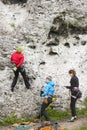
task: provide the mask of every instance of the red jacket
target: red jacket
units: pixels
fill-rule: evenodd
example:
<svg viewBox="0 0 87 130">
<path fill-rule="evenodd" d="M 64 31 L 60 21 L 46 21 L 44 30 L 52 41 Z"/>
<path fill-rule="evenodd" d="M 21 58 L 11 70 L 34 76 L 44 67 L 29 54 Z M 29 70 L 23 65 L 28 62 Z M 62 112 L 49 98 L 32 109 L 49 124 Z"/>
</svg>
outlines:
<svg viewBox="0 0 87 130">
<path fill-rule="evenodd" d="M 23 65 L 24 61 L 24 55 L 23 54 L 18 52 L 14 52 L 11 56 L 11 59 L 12 63 L 16 64 L 18 69 L 20 67 Z"/>
</svg>

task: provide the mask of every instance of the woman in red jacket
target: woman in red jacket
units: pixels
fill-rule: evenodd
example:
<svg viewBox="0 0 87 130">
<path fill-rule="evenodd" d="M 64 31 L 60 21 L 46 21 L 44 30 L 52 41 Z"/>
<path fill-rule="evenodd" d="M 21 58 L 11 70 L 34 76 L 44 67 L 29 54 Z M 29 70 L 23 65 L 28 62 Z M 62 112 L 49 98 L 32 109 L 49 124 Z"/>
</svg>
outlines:
<svg viewBox="0 0 87 130">
<path fill-rule="evenodd" d="M 14 89 L 14 88 L 16 84 L 18 79 L 19 73 L 20 72 L 23 78 L 27 89 L 31 88 L 30 87 L 29 81 L 26 75 L 26 73 L 25 69 L 23 65 L 24 61 L 24 55 L 22 54 L 22 50 L 23 50 L 21 46 L 18 46 L 17 51 L 12 54 L 11 57 L 11 61 L 14 65 L 14 68 L 13 69 L 15 77 L 14 78 L 11 86 L 11 90 L 13 93 Z"/>
</svg>

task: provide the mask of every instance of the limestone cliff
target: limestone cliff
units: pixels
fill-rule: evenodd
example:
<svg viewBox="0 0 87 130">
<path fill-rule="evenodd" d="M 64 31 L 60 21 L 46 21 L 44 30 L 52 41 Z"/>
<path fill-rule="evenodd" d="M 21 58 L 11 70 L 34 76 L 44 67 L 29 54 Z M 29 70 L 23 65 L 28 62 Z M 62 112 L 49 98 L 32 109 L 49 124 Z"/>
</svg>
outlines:
<svg viewBox="0 0 87 130">
<path fill-rule="evenodd" d="M 0 3 L 0 96 L 0 116 L 3 117 L 6 115 L 11 115 L 16 113 L 18 117 L 30 116 L 35 114 L 39 109 L 39 105 L 41 100 L 39 97 L 39 90 L 43 84 L 45 76 L 51 75 L 56 85 L 55 90 L 56 88 L 57 101 L 55 104 L 56 109 L 64 109 L 68 107 L 68 91 L 62 86 L 68 85 L 69 81 L 68 70 L 72 68 L 76 69 L 78 76 L 80 80 L 80 87 L 83 93 L 83 97 L 78 104 L 80 105 L 82 100 L 87 96 L 87 87 L 86 89 L 87 82 L 87 78 L 86 80 L 87 74 L 87 1 L 85 0 L 29 0 L 25 1 L 13 0 L 14 1 L 6 0 L 1 0 Z M 10 55 L 15 49 L 18 44 L 22 45 L 24 49 L 25 59 L 25 66 L 30 79 L 32 90 L 26 90 L 23 82 L 21 76 L 20 77 L 14 93 L 13 94 L 10 90 L 11 81 L 12 83 L 13 74 L 10 61 Z"/>
</svg>

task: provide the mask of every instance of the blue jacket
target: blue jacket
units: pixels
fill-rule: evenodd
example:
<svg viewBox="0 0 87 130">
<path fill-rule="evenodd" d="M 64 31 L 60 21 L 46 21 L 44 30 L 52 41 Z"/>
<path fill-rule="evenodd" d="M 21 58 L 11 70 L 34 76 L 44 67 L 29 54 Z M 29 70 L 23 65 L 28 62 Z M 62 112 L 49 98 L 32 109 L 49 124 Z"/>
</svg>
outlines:
<svg viewBox="0 0 87 130">
<path fill-rule="evenodd" d="M 53 81 L 49 81 L 51 82 L 47 82 L 45 87 L 41 96 L 44 97 L 45 96 L 49 96 L 50 98 L 50 95 L 54 95 L 54 92 L 55 86 Z"/>
</svg>

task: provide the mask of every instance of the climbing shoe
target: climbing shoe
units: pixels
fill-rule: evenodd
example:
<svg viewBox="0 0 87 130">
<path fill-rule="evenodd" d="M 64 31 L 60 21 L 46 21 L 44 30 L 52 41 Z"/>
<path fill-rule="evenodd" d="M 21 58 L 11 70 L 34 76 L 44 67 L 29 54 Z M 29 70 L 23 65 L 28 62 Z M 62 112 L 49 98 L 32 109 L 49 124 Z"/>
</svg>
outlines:
<svg viewBox="0 0 87 130">
<path fill-rule="evenodd" d="M 30 89 L 30 85 L 25 88 Z"/>
<path fill-rule="evenodd" d="M 31 86 L 29 82 L 28 86 L 25 87 L 28 89 L 32 88 L 29 86 Z"/>
<path fill-rule="evenodd" d="M 14 88 L 11 88 L 11 91 L 14 92 Z"/>
</svg>

